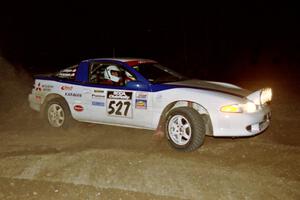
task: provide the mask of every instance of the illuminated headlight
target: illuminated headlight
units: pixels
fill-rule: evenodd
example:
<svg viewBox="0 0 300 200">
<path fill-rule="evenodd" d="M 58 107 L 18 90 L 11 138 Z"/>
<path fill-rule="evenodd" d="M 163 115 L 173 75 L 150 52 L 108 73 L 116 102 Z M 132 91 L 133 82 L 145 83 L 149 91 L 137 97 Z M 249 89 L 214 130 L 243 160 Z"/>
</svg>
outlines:
<svg viewBox="0 0 300 200">
<path fill-rule="evenodd" d="M 265 104 L 266 103 L 271 101 L 272 99 L 272 89 L 270 88 L 266 88 L 264 89 L 263 89 L 261 93 L 260 98 L 261 105 Z"/>
<path fill-rule="evenodd" d="M 255 103 L 251 102 L 247 102 L 246 104 L 243 104 L 243 108 L 244 112 L 251 113 L 258 111 L 257 110 L 257 105 Z"/>
<path fill-rule="evenodd" d="M 240 113 L 244 112 L 248 113 L 252 113 L 257 111 L 258 107 L 255 103 L 248 101 L 250 102 L 248 102 L 244 104 L 237 104 L 222 106 L 220 110 L 222 111 L 220 112 L 235 113 Z"/>
</svg>

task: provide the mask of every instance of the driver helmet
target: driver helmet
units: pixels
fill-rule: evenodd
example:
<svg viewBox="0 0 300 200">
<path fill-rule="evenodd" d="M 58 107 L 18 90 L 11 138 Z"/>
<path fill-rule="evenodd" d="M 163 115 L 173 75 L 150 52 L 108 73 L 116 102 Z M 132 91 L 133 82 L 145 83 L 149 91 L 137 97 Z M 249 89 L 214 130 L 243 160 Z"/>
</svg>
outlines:
<svg viewBox="0 0 300 200">
<path fill-rule="evenodd" d="M 105 70 L 104 74 L 104 78 L 110 80 L 114 82 L 119 82 L 121 78 L 120 77 L 120 71 L 118 67 L 114 65 L 112 65 L 108 66 Z"/>
</svg>

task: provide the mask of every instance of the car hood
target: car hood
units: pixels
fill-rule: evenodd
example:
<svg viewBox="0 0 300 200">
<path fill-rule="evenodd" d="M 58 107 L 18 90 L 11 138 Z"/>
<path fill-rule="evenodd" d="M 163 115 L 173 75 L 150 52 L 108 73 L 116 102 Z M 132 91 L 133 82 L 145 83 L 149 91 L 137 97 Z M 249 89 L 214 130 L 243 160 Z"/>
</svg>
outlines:
<svg viewBox="0 0 300 200">
<path fill-rule="evenodd" d="M 185 87 L 192 88 L 207 90 L 225 93 L 228 94 L 241 97 L 247 97 L 251 92 L 245 89 L 244 89 L 232 84 L 219 82 L 206 81 L 194 79 L 190 80 L 188 80 L 175 82 L 165 83 L 168 84 L 176 86 L 181 86 Z"/>
</svg>

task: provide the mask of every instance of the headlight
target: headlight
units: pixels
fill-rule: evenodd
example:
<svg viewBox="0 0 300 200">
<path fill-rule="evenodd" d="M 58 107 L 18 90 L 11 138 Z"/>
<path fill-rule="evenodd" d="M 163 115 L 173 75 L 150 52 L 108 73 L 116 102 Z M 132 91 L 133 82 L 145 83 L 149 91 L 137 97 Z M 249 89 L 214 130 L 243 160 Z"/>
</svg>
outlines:
<svg viewBox="0 0 300 200">
<path fill-rule="evenodd" d="M 272 100 L 272 89 L 270 88 L 265 88 L 258 90 L 254 92 L 247 96 L 247 99 L 251 101 L 252 102 L 253 102 L 257 105 L 261 106 L 268 102 Z"/>
<path fill-rule="evenodd" d="M 255 103 L 251 102 L 247 102 L 246 104 L 243 104 L 243 110 L 248 113 L 252 113 L 256 111 L 257 111 L 257 105 Z"/>
<path fill-rule="evenodd" d="M 258 107 L 255 103 L 248 101 L 247 103 L 243 104 L 237 104 L 222 106 L 220 110 L 222 111 L 220 112 L 235 113 L 240 113 L 244 112 L 248 113 L 252 113 L 257 111 Z"/>
<path fill-rule="evenodd" d="M 261 105 L 262 105 L 272 100 L 272 89 L 270 88 L 266 88 L 264 89 L 263 89 L 261 93 L 260 98 Z"/>
</svg>

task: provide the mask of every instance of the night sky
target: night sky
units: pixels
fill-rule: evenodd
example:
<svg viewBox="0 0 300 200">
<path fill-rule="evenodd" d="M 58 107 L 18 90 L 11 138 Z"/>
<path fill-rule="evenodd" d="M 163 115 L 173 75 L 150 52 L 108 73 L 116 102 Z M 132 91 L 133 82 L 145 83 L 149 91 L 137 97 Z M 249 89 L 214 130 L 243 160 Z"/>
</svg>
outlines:
<svg viewBox="0 0 300 200">
<path fill-rule="evenodd" d="M 297 5 L 287 4 L 248 3 L 243 5 L 239 4 L 215 3 L 208 5 L 201 4 L 197 5 L 186 4 L 168 5 L 155 4 L 149 1 L 138 4 L 127 5 L 114 2 L 110 4 L 74 3 L 47 4 L 43 2 L 38 4 L 28 3 L 21 5 L 9 5 L 1 7 L 0 51 L 2 55 L 15 65 L 23 67 L 31 73 L 53 71 L 79 62 L 84 59 L 100 57 L 137 57 L 154 59 L 167 66 L 189 75 L 204 79 L 211 78 L 220 79 L 231 78 L 240 74 L 249 74 L 255 72 L 271 72 L 275 74 L 287 73 L 293 77 L 300 71 L 296 68 L 300 65 L 299 16 Z"/>
</svg>

